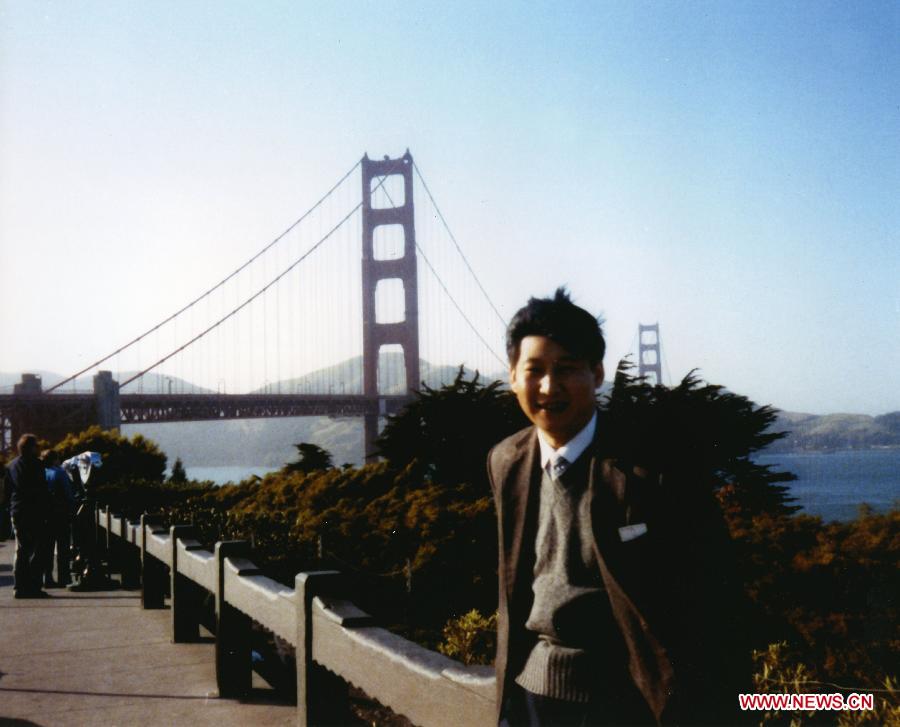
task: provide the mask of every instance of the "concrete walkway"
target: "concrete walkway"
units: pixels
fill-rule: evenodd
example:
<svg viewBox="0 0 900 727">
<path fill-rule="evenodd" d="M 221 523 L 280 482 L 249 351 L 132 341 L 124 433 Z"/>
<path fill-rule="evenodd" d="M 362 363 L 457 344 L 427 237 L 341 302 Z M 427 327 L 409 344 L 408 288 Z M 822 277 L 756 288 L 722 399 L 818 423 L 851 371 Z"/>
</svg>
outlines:
<svg viewBox="0 0 900 727">
<path fill-rule="evenodd" d="M 213 643 L 172 644 L 169 610 L 142 610 L 139 591 L 74 593 L 61 589 L 50 589 L 52 598 L 44 600 L 13 600 L 12 564 L 14 555 L 14 540 L 0 542 L 0 725 L 192 725 L 288 725 L 296 722 L 296 707 L 268 701 L 264 683 L 259 681 L 249 702 L 217 699 Z"/>
</svg>

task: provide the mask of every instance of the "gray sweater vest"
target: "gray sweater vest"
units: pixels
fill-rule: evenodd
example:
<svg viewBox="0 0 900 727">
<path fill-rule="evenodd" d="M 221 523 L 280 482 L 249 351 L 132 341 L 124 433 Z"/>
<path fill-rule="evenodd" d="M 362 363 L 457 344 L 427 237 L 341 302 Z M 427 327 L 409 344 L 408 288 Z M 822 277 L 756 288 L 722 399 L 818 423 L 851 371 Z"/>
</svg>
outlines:
<svg viewBox="0 0 900 727">
<path fill-rule="evenodd" d="M 599 673 L 608 670 L 599 668 L 598 660 L 602 658 L 612 626 L 612 617 L 608 600 L 592 548 L 591 516 L 587 493 L 589 454 L 585 453 L 567 469 L 560 480 L 553 480 L 545 471 L 541 484 L 533 586 L 534 600 L 525 628 L 537 634 L 538 639 L 516 681 L 524 689 L 543 696 L 575 702 L 588 702 L 595 690 Z"/>
</svg>

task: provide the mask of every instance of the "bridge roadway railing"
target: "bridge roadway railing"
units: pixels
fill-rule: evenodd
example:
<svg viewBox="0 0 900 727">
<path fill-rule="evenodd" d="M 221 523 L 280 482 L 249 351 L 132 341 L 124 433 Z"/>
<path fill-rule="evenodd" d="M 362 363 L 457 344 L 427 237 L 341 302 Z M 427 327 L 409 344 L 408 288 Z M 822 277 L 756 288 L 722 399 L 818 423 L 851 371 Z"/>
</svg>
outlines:
<svg viewBox="0 0 900 727">
<path fill-rule="evenodd" d="M 192 526 L 176 525 L 164 530 L 157 516 L 143 515 L 137 524 L 105 509 L 96 510 L 97 538 L 105 546 L 111 570 L 122 573 L 123 586 L 141 586 L 143 608 L 164 608 L 167 589 L 171 597 L 172 629 L 174 643 L 197 640 L 203 603 L 211 597 L 215 603 L 216 673 L 219 696 L 237 698 L 249 693 L 252 673 L 251 630 L 254 621 L 288 642 L 295 648 L 297 683 L 297 724 L 305 726 L 319 723 L 340 690 L 329 689 L 328 672 L 361 689 L 372 698 L 421 727 L 484 725 L 495 723 L 495 683 L 491 667 L 463 665 L 373 624 L 373 619 L 343 596 L 342 577 L 336 570 L 298 573 L 291 589 L 262 574 L 249 559 L 249 544 L 244 541 L 217 542 L 211 552 L 194 539 Z"/>
</svg>

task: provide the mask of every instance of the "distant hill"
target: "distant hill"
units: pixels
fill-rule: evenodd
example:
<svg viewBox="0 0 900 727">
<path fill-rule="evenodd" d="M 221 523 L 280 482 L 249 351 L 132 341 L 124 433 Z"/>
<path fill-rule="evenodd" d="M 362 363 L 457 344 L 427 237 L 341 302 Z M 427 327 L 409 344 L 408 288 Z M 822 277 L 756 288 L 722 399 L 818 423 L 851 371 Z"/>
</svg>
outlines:
<svg viewBox="0 0 900 727">
<path fill-rule="evenodd" d="M 900 412 L 894 412 L 875 417 L 855 414 L 837 414 L 819 415 L 791 412 L 780 412 L 771 429 L 775 431 L 789 431 L 788 436 L 770 445 L 767 451 L 775 452 L 822 451 L 845 449 L 865 449 L 879 447 L 900 447 Z"/>
<path fill-rule="evenodd" d="M 323 392 L 342 393 L 361 393 L 363 389 L 363 380 L 362 357 L 359 356 L 302 376 L 278 381 L 256 390 L 252 393 L 272 393 L 278 391 L 282 393 Z M 389 352 L 381 355 L 378 382 L 379 391 L 385 394 L 402 394 L 408 390 L 401 376 L 403 369 L 403 355 L 399 352 Z M 420 358 L 420 377 L 425 384 L 435 388 L 452 382 L 458 373 L 458 366 L 436 365 Z M 485 374 L 480 371 L 480 381 L 489 382 L 496 379 L 505 380 L 507 375 L 505 371 Z M 471 378 L 475 371 L 465 368 L 465 378 Z"/>
<path fill-rule="evenodd" d="M 143 424 L 124 427 L 126 435 L 139 432 L 156 442 L 168 456 L 170 465 L 179 457 L 187 467 L 220 466 L 240 466 L 279 467 L 296 459 L 295 443 L 306 442 L 317 444 L 330 452 L 336 464 L 350 463 L 358 465 L 363 463 L 363 425 L 361 419 L 322 417 L 233 420 L 216 422 L 187 422 L 164 424 Z M 362 358 L 357 357 L 305 375 L 272 383 L 252 393 L 277 392 L 294 393 L 331 391 L 335 393 L 362 393 Z M 391 352 L 382 357 L 383 375 L 379 383 L 382 392 L 394 394 L 404 394 L 406 390 L 398 374 L 403 354 Z M 423 381 L 433 387 L 452 382 L 459 369 L 453 366 L 437 366 L 423 360 L 419 365 Z M 481 377 L 482 382 L 506 378 L 506 372 Z M 465 375 L 469 377 L 474 373 L 466 369 Z"/>
<path fill-rule="evenodd" d="M 305 442 L 317 444 L 332 453 L 335 464 L 351 463 L 358 465 L 363 464 L 363 420 L 323 417 L 252 419 L 129 425 L 123 426 L 123 433 L 128 436 L 139 433 L 152 440 L 166 453 L 170 467 L 176 458 L 181 458 L 186 467 L 227 466 L 279 468 L 287 462 L 297 460 L 295 444 Z"/>
</svg>

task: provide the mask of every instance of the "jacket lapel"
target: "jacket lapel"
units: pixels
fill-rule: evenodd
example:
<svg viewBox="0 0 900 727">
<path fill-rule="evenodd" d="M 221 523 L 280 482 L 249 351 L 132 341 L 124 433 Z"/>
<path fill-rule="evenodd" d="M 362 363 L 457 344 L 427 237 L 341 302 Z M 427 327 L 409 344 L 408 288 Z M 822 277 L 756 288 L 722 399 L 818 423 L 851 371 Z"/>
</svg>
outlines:
<svg viewBox="0 0 900 727">
<path fill-rule="evenodd" d="M 515 591 L 519 578 L 526 569 L 529 573 L 532 566 L 534 533 L 536 532 L 537 496 L 539 489 L 540 466 L 539 449 L 536 430 L 532 429 L 529 436 L 525 437 L 518 445 L 517 455 L 511 462 L 510 470 L 503 483 L 506 488 L 503 498 L 506 510 L 504 514 L 504 530 L 507 539 L 506 548 L 508 555 L 505 578 L 509 602 L 513 603 L 512 595 Z"/>
</svg>

